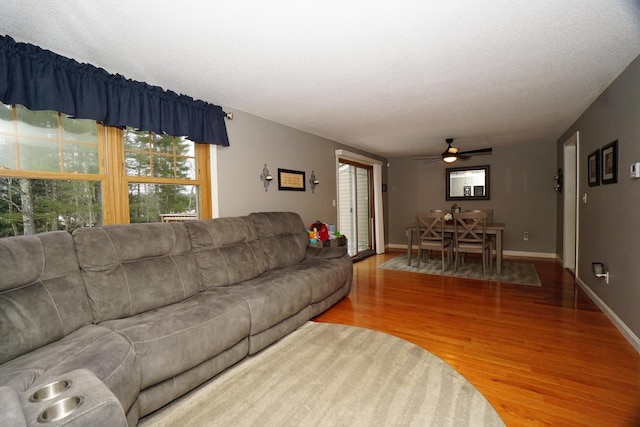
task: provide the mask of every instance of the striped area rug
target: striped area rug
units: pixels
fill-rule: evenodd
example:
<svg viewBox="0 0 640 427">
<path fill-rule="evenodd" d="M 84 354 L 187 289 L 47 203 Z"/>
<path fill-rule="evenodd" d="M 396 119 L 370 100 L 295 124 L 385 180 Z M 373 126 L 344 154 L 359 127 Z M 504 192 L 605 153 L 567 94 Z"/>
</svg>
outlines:
<svg viewBox="0 0 640 427">
<path fill-rule="evenodd" d="M 143 427 L 186 426 L 368 426 L 505 426 L 496 411 L 475 387 L 442 360 L 418 346 L 388 334 L 351 326 L 309 322 L 268 348 L 244 361 L 166 407 L 142 420 L 139 425 Z"/>
</svg>

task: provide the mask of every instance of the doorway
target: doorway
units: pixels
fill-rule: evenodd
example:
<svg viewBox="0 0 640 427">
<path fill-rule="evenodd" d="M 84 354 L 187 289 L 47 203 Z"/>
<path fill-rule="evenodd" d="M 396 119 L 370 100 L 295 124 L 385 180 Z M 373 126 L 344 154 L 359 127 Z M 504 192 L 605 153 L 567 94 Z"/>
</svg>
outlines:
<svg viewBox="0 0 640 427">
<path fill-rule="evenodd" d="M 341 149 L 335 149 L 336 163 L 337 203 L 338 201 L 337 210 L 338 228 L 342 233 L 345 228 L 351 227 L 353 216 L 350 211 L 351 207 L 345 209 L 344 205 L 351 206 L 351 197 L 350 186 L 341 186 L 340 173 L 340 164 L 350 164 L 359 165 L 367 169 L 372 168 L 372 178 L 369 174 L 369 186 L 370 190 L 369 195 L 370 205 L 369 220 L 371 251 L 358 253 L 357 235 L 353 233 L 350 235 L 345 234 L 349 240 L 354 238 L 354 243 L 352 247 L 353 252 L 356 253 L 354 260 L 358 259 L 366 254 L 373 253 L 381 254 L 385 252 L 385 236 L 384 221 L 383 198 L 382 192 L 383 188 L 382 178 L 383 176 L 382 161 L 356 153 Z M 342 218 L 341 213 L 347 209 L 349 214 Z M 344 196 L 342 202 L 340 196 L 347 192 L 350 196 L 348 197 Z"/>
<path fill-rule="evenodd" d="M 373 230 L 374 218 L 372 185 L 373 179 L 373 166 L 343 159 L 339 159 L 338 170 L 338 198 L 340 231 L 348 238 L 348 254 L 355 258 L 362 258 L 374 254 L 375 242 Z"/>
<path fill-rule="evenodd" d="M 563 267 L 569 270 L 576 274 L 578 258 L 577 244 L 578 236 L 577 232 L 578 228 L 578 211 L 579 207 L 578 200 L 578 169 L 579 133 L 577 132 L 563 143 L 563 165 L 564 169 L 563 202 Z"/>
</svg>

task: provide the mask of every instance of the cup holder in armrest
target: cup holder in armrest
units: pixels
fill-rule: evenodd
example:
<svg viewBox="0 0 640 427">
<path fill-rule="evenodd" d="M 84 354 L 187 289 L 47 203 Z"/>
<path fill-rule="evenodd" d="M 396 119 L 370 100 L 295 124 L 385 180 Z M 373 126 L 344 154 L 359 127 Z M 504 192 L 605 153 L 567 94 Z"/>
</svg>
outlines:
<svg viewBox="0 0 640 427">
<path fill-rule="evenodd" d="M 70 388 L 72 382 L 68 380 L 61 380 L 46 385 L 40 388 L 32 394 L 28 399 L 33 402 L 37 402 L 51 399 L 57 396 L 61 393 Z"/>
<path fill-rule="evenodd" d="M 40 423 L 46 423 L 59 420 L 73 413 L 83 403 L 83 398 L 79 396 L 71 396 L 58 401 L 53 404 L 40 413 L 37 420 Z"/>
</svg>

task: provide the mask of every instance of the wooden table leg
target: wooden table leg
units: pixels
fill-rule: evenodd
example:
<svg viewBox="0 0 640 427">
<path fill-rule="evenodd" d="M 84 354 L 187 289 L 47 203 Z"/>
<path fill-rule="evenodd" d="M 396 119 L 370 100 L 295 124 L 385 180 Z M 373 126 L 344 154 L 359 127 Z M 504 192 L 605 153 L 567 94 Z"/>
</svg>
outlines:
<svg viewBox="0 0 640 427">
<path fill-rule="evenodd" d="M 501 274 L 502 259 L 503 257 L 502 248 L 503 244 L 502 240 L 503 236 L 503 231 L 499 229 L 496 233 L 496 264 L 497 274 Z"/>
<path fill-rule="evenodd" d="M 410 227 L 407 231 L 407 237 L 408 235 L 407 244 L 407 265 L 409 266 L 411 265 L 412 251 L 413 231 Z"/>
</svg>

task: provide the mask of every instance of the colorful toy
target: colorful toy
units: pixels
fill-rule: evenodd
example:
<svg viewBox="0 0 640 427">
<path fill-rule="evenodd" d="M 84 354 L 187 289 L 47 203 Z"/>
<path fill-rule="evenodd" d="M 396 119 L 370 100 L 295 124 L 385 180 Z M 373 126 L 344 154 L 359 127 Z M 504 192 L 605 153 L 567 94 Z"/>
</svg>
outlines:
<svg viewBox="0 0 640 427">
<path fill-rule="evenodd" d="M 341 236 L 341 232 L 337 231 L 335 225 L 326 224 L 320 221 L 316 221 L 316 222 L 312 224 L 307 231 L 309 234 L 309 240 L 311 243 L 315 243 L 319 241 L 325 241 L 337 238 Z"/>
<path fill-rule="evenodd" d="M 312 243 L 316 243 L 318 240 L 318 233 L 316 228 L 314 227 L 313 229 L 307 230 L 309 238 L 309 242 Z"/>
</svg>

